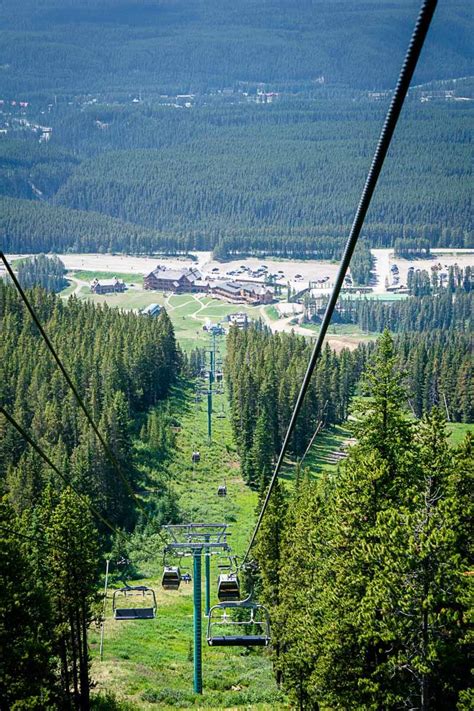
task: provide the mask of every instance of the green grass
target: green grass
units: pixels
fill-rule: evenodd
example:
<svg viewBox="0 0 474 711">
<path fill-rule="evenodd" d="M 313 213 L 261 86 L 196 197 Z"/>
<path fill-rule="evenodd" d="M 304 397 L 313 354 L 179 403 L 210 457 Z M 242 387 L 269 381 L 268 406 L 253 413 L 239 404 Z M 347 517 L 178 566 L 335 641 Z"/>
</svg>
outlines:
<svg viewBox="0 0 474 711">
<path fill-rule="evenodd" d="M 70 274 L 76 278 L 83 281 L 90 282 L 96 278 L 100 280 L 102 279 L 107 280 L 112 279 L 114 276 L 118 279 L 128 284 L 135 284 L 140 286 L 143 285 L 143 275 L 131 273 L 120 273 L 96 271 L 74 270 L 70 270 Z"/>
<path fill-rule="evenodd" d="M 165 296 L 162 292 L 150 291 L 134 287 L 123 293 L 117 294 L 99 295 L 91 294 L 88 288 L 81 289 L 78 297 L 90 300 L 98 304 L 106 304 L 112 307 L 128 310 L 139 310 L 152 303 L 157 303 L 166 308 L 174 327 L 176 336 L 183 350 L 188 351 L 197 347 L 208 347 L 210 342 L 209 334 L 202 328 L 209 320 L 213 323 L 220 322 L 226 327 L 226 316 L 238 311 L 247 313 L 251 319 L 257 320 L 261 316 L 259 308 L 225 303 L 202 294 L 169 294 Z M 80 279 L 79 274 L 94 274 L 86 272 L 75 272 L 74 276 Z M 136 284 L 136 275 L 127 275 L 134 278 Z M 71 287 L 69 294 L 75 289 Z M 116 275 L 120 278 L 125 275 Z"/>
<path fill-rule="evenodd" d="M 348 429 L 343 426 L 334 425 L 319 432 L 303 462 L 303 469 L 308 469 L 310 473 L 311 477 L 318 477 L 322 472 L 335 473 L 339 464 L 327 461 L 331 452 L 340 451 L 343 444 L 351 435 Z M 282 470 L 281 479 L 287 482 L 291 487 L 294 481 L 296 461 L 287 457 L 287 462 Z"/>
<path fill-rule="evenodd" d="M 268 318 L 273 321 L 279 320 L 280 316 L 280 315 L 276 307 L 272 304 L 273 305 L 266 306 L 264 310 Z"/>
<path fill-rule="evenodd" d="M 376 340 L 380 334 L 374 333 L 368 333 L 364 331 L 358 326 L 355 324 L 339 324 L 330 324 L 328 331 L 328 335 L 352 336 L 355 337 L 361 341 L 367 341 Z M 320 330 L 320 324 L 302 324 L 303 328 L 308 331 L 308 335 L 318 334 Z"/>
<path fill-rule="evenodd" d="M 135 709 L 170 708 L 198 708 L 274 709 L 286 707 L 275 685 L 269 651 L 235 648 L 215 649 L 208 647 L 204 639 L 206 622 L 203 617 L 203 670 L 204 692 L 201 698 L 193 693 L 193 667 L 189 657 L 193 634 L 192 611 L 192 585 L 183 584 L 178 592 L 163 591 L 160 584 L 161 550 L 158 544 L 155 550 L 149 545 L 149 560 L 139 566 L 143 573 L 148 568 L 151 576 L 132 582 L 153 587 L 157 594 L 158 610 L 156 619 L 151 621 L 113 621 L 110 599 L 108 603 L 105 631 L 104 662 L 98 661 L 99 631 L 94 629 L 90 637 L 93 660 L 92 675 L 97 684 L 95 693 L 102 693 L 112 688 L 118 698 L 128 702 Z M 208 443 L 205 401 L 195 404 L 193 392 L 178 392 L 172 403 L 173 413 L 181 424 L 172 460 L 165 465 L 169 479 L 179 496 L 180 505 L 188 521 L 228 522 L 230 531 L 229 541 L 234 553 L 242 555 L 247 546 L 255 518 L 257 495 L 244 485 L 232 441 L 229 419 L 213 418 L 213 443 Z M 218 556 L 213 556 L 211 562 L 211 602 L 215 605 Z M 217 395 L 214 400 L 214 412 L 229 409 L 224 395 Z M 201 462 L 193 466 L 190 455 L 195 447 L 201 452 Z M 228 497 L 217 497 L 217 487 L 226 481 Z M 192 559 L 185 559 L 184 567 L 188 564 L 192 575 Z"/>
<path fill-rule="evenodd" d="M 449 439 L 452 446 L 458 446 L 463 441 L 465 437 L 469 432 L 474 436 L 474 424 L 462 423 L 447 423 L 447 430 L 449 434 Z"/>
</svg>

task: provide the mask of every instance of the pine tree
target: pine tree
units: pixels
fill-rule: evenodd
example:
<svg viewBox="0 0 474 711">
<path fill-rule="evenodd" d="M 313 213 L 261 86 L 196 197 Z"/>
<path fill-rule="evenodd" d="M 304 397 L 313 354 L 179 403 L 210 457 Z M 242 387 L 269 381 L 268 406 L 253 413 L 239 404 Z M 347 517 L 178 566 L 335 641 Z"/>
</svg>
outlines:
<svg viewBox="0 0 474 711">
<path fill-rule="evenodd" d="M 285 522 L 286 508 L 286 499 L 283 490 L 277 479 L 273 487 L 263 519 L 258 532 L 255 548 L 255 555 L 258 562 L 262 587 L 261 594 L 263 601 L 274 609 L 278 609 L 280 598 L 280 572 L 282 549 L 282 541 Z M 277 676 L 277 682 L 280 683 L 280 673 L 278 663 L 281 647 L 280 639 L 281 633 L 280 625 L 275 622 L 272 628 L 272 646 L 274 653 L 274 660 Z"/>
<path fill-rule="evenodd" d="M 23 533 L 11 507 L 4 501 L 0 501 L 0 627 L 0 709 L 52 709 L 57 707 L 55 702 L 54 659 L 51 642 L 48 638 L 46 622 L 51 613 L 47 597 L 26 552 L 27 539 L 22 539 Z"/>
<path fill-rule="evenodd" d="M 56 645 L 61 663 L 61 685 L 66 705 L 71 702 L 75 708 L 87 710 L 90 706 L 90 688 L 89 655 L 87 641 L 88 628 L 95 618 L 94 605 L 97 599 L 96 584 L 96 573 L 98 562 L 98 544 L 97 535 L 88 506 L 69 489 L 65 489 L 61 495 L 57 506 L 50 512 L 47 533 L 50 550 L 48 558 L 50 575 L 48 582 L 48 587 L 56 630 Z"/>
</svg>

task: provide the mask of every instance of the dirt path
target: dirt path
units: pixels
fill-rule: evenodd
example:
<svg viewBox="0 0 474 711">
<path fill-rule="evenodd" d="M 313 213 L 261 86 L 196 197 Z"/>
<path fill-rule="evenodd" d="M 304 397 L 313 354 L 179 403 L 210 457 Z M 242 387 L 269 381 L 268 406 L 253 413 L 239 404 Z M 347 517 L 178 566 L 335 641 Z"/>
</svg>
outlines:
<svg viewBox="0 0 474 711">
<path fill-rule="evenodd" d="M 193 297 L 195 301 L 197 301 L 200 305 L 199 309 L 191 314 L 190 317 L 202 323 L 206 321 L 206 320 L 207 319 L 198 317 L 197 314 L 203 310 L 207 307 L 207 304 L 203 303 L 202 302 L 201 298 L 198 296 L 194 295 Z"/>
<path fill-rule="evenodd" d="M 283 319 L 275 320 L 271 320 L 265 310 L 264 305 L 260 309 L 261 316 L 267 326 L 274 332 L 278 332 L 295 333 L 312 339 L 316 338 L 317 334 L 298 324 L 291 323 L 295 316 L 287 317 Z M 338 352 L 345 348 L 348 348 L 353 351 L 364 339 L 357 336 L 345 335 L 336 335 L 326 334 L 326 340 L 335 351 Z"/>
<path fill-rule="evenodd" d="M 67 280 L 75 284 L 76 285 L 74 290 L 71 294 L 77 295 L 79 294 L 82 287 L 88 287 L 90 286 L 88 282 L 84 281 L 72 276 L 68 275 Z"/>
</svg>

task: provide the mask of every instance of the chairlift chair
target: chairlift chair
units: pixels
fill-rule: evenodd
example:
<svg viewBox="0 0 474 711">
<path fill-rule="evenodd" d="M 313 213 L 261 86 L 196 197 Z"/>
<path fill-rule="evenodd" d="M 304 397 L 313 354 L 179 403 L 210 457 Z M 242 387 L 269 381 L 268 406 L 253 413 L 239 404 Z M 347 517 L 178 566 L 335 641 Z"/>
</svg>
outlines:
<svg viewBox="0 0 474 711">
<path fill-rule="evenodd" d="M 237 573 L 228 573 L 218 575 L 218 584 L 217 595 L 220 602 L 235 601 L 240 600 L 240 585 Z"/>
<path fill-rule="evenodd" d="M 113 611 L 114 619 L 119 620 L 150 619 L 155 618 L 157 605 L 156 598 L 154 590 L 144 585 L 138 586 L 130 586 L 126 585 L 125 587 L 115 590 L 113 594 Z M 126 607 L 121 605 L 120 601 L 123 597 L 135 603 L 140 602 L 147 602 L 147 605 L 141 604 Z"/>
<path fill-rule="evenodd" d="M 162 579 L 162 587 L 166 590 L 178 590 L 181 582 L 181 577 L 180 568 L 175 566 L 165 566 L 164 569 Z"/>
<path fill-rule="evenodd" d="M 212 607 L 209 613 L 207 633 L 207 641 L 209 646 L 240 646 L 244 647 L 259 646 L 268 646 L 271 639 L 269 613 L 263 605 L 247 599 L 243 601 L 226 601 Z M 244 619 L 239 615 L 240 619 L 234 619 L 228 612 L 242 611 L 248 619 Z"/>
</svg>

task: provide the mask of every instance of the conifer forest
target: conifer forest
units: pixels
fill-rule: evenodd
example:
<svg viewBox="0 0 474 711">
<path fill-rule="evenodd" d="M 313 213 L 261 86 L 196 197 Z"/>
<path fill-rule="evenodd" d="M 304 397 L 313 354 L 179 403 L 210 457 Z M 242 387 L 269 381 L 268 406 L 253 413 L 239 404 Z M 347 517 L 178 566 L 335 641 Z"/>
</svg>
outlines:
<svg viewBox="0 0 474 711">
<path fill-rule="evenodd" d="M 52 0 L 3 0 L 0 11 L 0 711 L 149 711 L 159 708 L 328 711 L 470 711 L 474 706 L 472 675 L 474 430 L 472 152 L 474 91 L 472 6 L 455 0 Z"/>
</svg>

